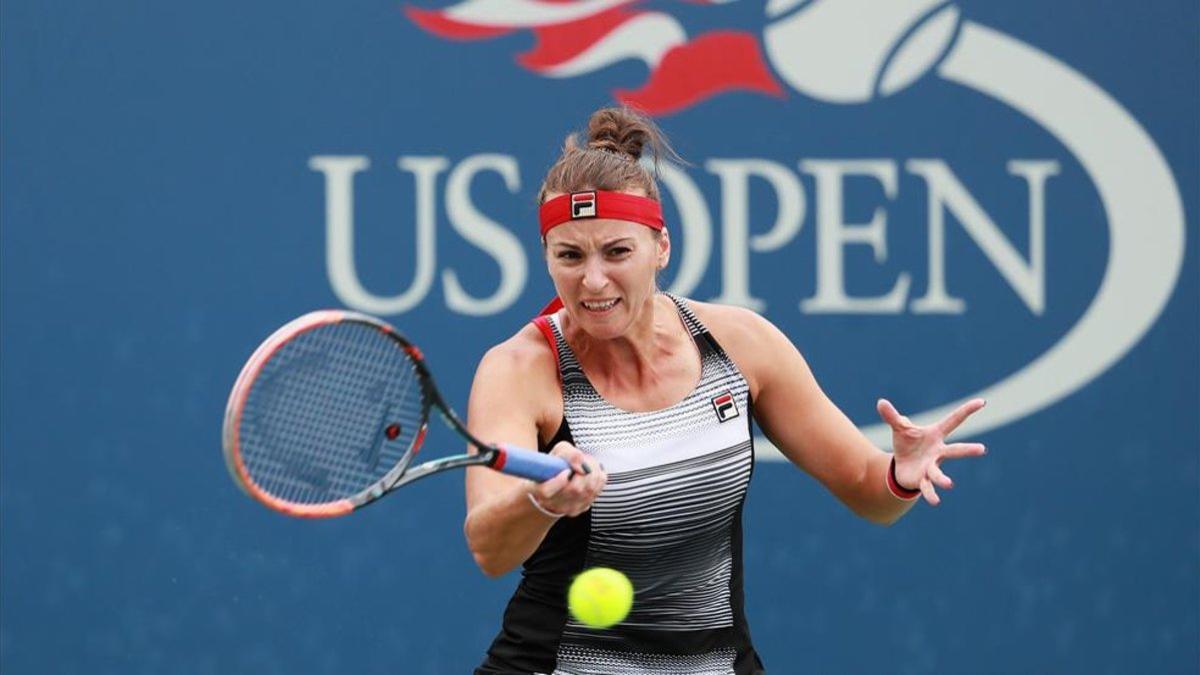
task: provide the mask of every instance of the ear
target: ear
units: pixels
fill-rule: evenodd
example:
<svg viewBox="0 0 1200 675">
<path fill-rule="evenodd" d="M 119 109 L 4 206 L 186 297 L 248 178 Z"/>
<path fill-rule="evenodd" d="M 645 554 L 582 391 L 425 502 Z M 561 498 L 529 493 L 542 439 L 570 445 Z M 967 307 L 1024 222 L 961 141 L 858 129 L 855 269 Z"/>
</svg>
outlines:
<svg viewBox="0 0 1200 675">
<path fill-rule="evenodd" d="M 660 271 L 668 265 L 670 259 L 671 247 L 668 230 L 665 228 L 660 231 L 661 236 L 657 237 L 657 267 Z"/>
</svg>

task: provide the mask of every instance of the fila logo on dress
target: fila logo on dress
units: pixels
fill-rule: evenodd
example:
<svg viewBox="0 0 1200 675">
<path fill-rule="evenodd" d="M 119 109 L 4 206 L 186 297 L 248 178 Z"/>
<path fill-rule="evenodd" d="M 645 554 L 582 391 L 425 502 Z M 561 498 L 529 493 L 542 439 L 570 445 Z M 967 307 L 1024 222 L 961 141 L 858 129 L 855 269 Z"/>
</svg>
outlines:
<svg viewBox="0 0 1200 675">
<path fill-rule="evenodd" d="M 575 219 L 596 217 L 596 195 L 595 191 L 571 193 L 571 218 Z"/>
<path fill-rule="evenodd" d="M 739 412 L 732 394 L 727 391 L 717 396 L 712 398 L 711 401 L 719 421 L 723 423 L 739 416 Z"/>
</svg>

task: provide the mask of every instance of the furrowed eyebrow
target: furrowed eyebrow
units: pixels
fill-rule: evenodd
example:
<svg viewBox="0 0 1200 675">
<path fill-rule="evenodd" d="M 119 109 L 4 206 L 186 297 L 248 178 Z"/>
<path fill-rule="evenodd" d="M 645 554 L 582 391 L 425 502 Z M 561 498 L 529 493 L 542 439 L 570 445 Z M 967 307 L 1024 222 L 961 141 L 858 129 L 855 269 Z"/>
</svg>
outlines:
<svg viewBox="0 0 1200 675">
<path fill-rule="evenodd" d="M 631 237 L 622 237 L 617 239 L 602 243 L 600 248 L 605 249 L 624 244 L 632 244 L 635 240 Z M 580 246 L 565 242 L 556 242 L 551 247 L 558 249 L 571 250 L 578 251 L 583 249 Z"/>
<path fill-rule="evenodd" d="M 634 239 L 630 237 L 623 237 L 618 239 L 607 242 L 602 245 L 602 248 L 610 248 L 617 245 L 624 244 L 633 243 Z"/>
</svg>

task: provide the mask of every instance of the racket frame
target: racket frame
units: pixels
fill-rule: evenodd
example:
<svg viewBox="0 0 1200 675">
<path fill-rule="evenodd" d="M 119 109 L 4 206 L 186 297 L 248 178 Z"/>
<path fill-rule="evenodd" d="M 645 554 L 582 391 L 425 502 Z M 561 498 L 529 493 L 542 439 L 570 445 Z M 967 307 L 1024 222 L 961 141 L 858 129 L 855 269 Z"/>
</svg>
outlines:
<svg viewBox="0 0 1200 675">
<path fill-rule="evenodd" d="M 251 497 L 271 509 L 290 516 L 305 518 L 325 518 L 345 515 L 372 503 L 395 489 L 440 472 L 470 466 L 481 466 L 502 470 L 509 451 L 504 444 L 488 444 L 475 437 L 443 398 L 427 366 L 422 351 L 391 325 L 374 317 L 353 311 L 332 309 L 310 312 L 284 325 L 258 346 L 241 371 L 231 391 L 226 408 L 222 433 L 223 452 L 227 468 L 236 484 Z M 271 494 L 255 483 L 242 458 L 239 431 L 244 407 L 253 383 L 274 354 L 301 333 L 338 323 L 358 323 L 376 329 L 394 341 L 409 357 L 418 377 L 422 398 L 422 412 L 420 426 L 412 442 L 398 461 L 385 475 L 357 494 L 331 502 L 308 504 L 288 501 Z M 448 425 L 470 443 L 478 452 L 452 455 L 429 461 L 410 468 L 410 464 L 422 447 L 428 427 L 429 412 L 435 407 Z"/>
</svg>

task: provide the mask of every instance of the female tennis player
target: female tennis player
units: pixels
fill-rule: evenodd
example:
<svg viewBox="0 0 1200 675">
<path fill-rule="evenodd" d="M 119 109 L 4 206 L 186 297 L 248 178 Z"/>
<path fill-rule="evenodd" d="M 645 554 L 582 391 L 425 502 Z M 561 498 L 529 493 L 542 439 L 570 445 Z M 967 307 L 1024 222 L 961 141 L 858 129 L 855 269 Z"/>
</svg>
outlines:
<svg viewBox="0 0 1200 675">
<path fill-rule="evenodd" d="M 546 263 L 559 298 L 546 313 L 485 354 L 477 370 L 468 407 L 468 428 L 483 440 L 538 447 L 566 460 L 574 469 L 540 484 L 477 468 L 468 469 L 465 534 L 477 564 L 492 577 L 523 566 L 523 578 L 505 612 L 502 629 L 476 673 L 760 673 L 764 668 L 752 645 L 743 609 L 741 546 L 741 510 L 753 463 L 752 418 L 790 461 L 816 478 L 859 516 L 890 525 L 910 509 L 918 495 L 936 506 L 938 489 L 953 486 L 939 466 L 943 460 L 984 454 L 982 444 L 944 443 L 945 437 L 985 403 L 978 399 L 965 404 L 935 426 L 917 427 L 883 399 L 877 412 L 893 428 L 893 453 L 876 449 L 822 391 L 800 353 L 774 325 L 750 310 L 693 301 L 658 291 L 655 275 L 669 263 L 671 247 L 653 174 L 638 161 L 647 145 L 660 158 L 671 150 L 652 122 L 625 109 L 602 109 L 591 116 L 583 146 L 572 135 L 540 191 L 540 223 Z M 636 592 L 629 618 L 611 629 L 595 630 L 574 622 L 566 609 L 566 589 L 575 574 L 599 565 L 627 573 Z"/>
</svg>

